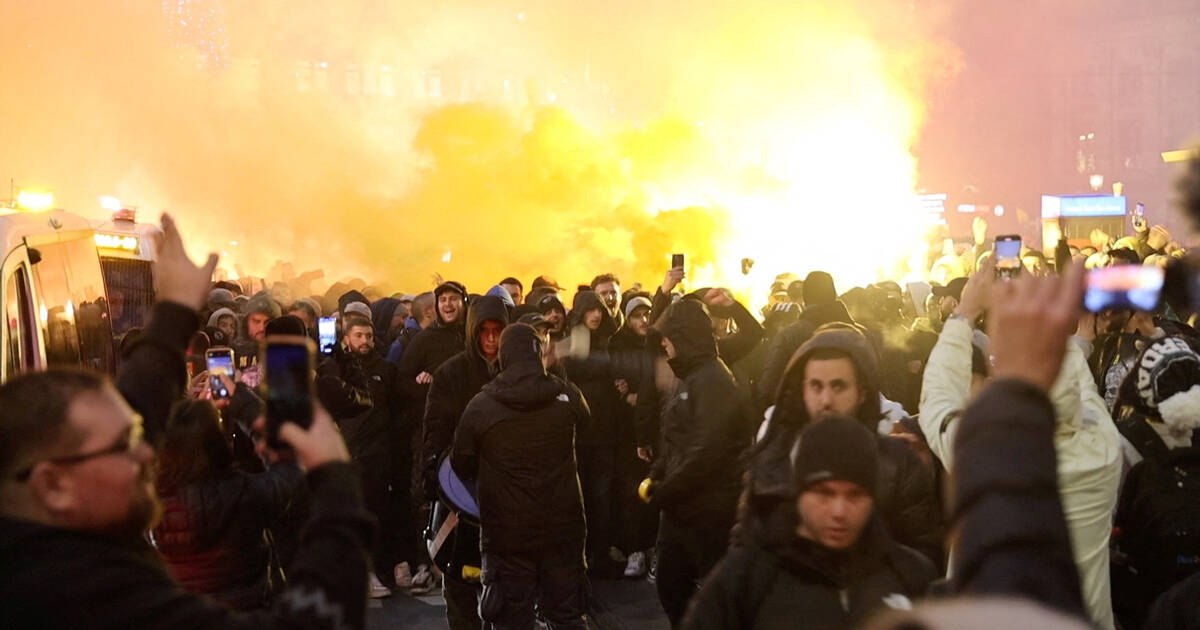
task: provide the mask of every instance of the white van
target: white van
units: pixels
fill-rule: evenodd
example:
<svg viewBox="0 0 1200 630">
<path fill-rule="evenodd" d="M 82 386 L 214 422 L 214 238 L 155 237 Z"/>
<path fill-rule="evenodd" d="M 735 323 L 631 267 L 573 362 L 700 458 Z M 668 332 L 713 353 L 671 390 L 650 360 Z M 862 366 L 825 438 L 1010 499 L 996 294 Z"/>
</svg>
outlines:
<svg viewBox="0 0 1200 630">
<path fill-rule="evenodd" d="M 115 356 L 109 304 L 92 227 L 81 217 L 62 210 L 30 212 L 0 208 L 0 307 L 6 317 L 0 332 L 0 382 L 19 373 L 51 367 L 78 367 L 111 373 L 115 370 Z"/>
<path fill-rule="evenodd" d="M 161 235 L 161 229 L 156 225 L 136 222 L 134 209 L 119 209 L 113 213 L 110 221 L 94 224 L 94 239 L 99 257 L 108 299 L 110 319 L 115 337 L 119 340 L 132 328 L 143 328 L 147 325 L 155 299 L 153 275 L 154 248 L 157 237 Z"/>
</svg>

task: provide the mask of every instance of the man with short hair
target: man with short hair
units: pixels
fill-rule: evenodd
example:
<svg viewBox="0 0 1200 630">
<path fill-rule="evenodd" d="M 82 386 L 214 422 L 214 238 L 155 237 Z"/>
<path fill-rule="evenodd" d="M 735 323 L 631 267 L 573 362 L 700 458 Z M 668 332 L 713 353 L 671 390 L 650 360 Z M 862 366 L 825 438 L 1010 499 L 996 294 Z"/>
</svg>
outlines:
<svg viewBox="0 0 1200 630">
<path fill-rule="evenodd" d="M 317 369 L 317 391 L 323 405 L 328 408 L 344 435 L 351 458 L 361 468 L 364 497 L 368 508 L 383 525 L 383 533 L 373 553 L 376 567 L 391 567 L 398 563 L 400 553 L 396 515 L 388 487 L 392 474 L 394 444 L 392 438 L 399 420 L 399 402 L 396 368 L 374 352 L 375 330 L 371 320 L 356 313 L 346 313 L 342 320 L 342 338 L 331 356 L 324 360 Z M 373 572 L 369 577 L 371 597 L 385 597 L 391 593 Z"/>
<path fill-rule="evenodd" d="M 605 273 L 595 277 L 590 284 L 591 290 L 601 297 L 610 315 L 615 319 L 619 329 L 624 317 L 620 311 L 621 289 L 619 280 L 613 273 Z"/>
<path fill-rule="evenodd" d="M 432 292 L 426 292 L 414 297 L 409 303 L 409 314 L 402 328 L 387 351 L 387 361 L 399 365 L 402 356 L 414 337 L 423 330 L 433 325 L 436 321 L 436 301 Z"/>
<path fill-rule="evenodd" d="M 345 448 L 329 416 L 318 408 L 308 431 L 287 422 L 278 431 L 307 472 L 313 506 L 304 544 L 289 569 L 288 587 L 270 612 L 235 613 L 210 599 L 189 593 L 174 581 L 142 534 L 153 525 L 160 508 L 153 492 L 150 443 L 161 433 L 171 406 L 184 395 L 184 345 L 200 324 L 195 309 L 201 307 L 217 258 L 211 254 L 207 265 L 195 266 L 187 257 L 172 219 L 165 215 L 154 267 L 159 298 L 145 332 L 126 350 L 116 388 L 103 377 L 91 373 L 57 370 L 20 376 L 0 386 L 0 561 L 0 625 L 6 628 L 329 628 L 363 628 L 365 621 L 366 551 L 374 524 L 364 510 Z"/>
<path fill-rule="evenodd" d="M 801 619 L 805 628 L 836 630 L 858 627 L 875 612 L 890 609 L 908 610 L 937 576 L 936 568 L 922 555 L 893 541 L 876 514 L 874 497 L 879 467 L 875 436 L 857 422 L 846 418 L 830 418 L 809 426 L 799 437 L 793 481 L 799 523 L 784 544 L 768 547 L 753 545 L 735 546 L 706 578 L 695 599 L 683 627 L 691 629 L 722 628 L 774 629 L 794 628 Z"/>
<path fill-rule="evenodd" d="M 517 279 L 513 277 L 508 277 L 497 283 L 508 292 L 513 301 L 514 305 L 521 305 L 524 291 L 522 283 Z"/>
</svg>

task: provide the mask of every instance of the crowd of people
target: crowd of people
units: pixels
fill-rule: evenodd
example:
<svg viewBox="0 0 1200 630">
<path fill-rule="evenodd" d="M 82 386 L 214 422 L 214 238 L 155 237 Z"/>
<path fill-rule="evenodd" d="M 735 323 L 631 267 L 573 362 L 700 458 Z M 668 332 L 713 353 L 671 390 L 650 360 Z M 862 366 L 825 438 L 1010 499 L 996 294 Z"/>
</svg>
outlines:
<svg viewBox="0 0 1200 630">
<path fill-rule="evenodd" d="M 604 272 L 571 293 L 546 274 L 528 284 L 508 276 L 480 293 L 438 277 L 429 291 L 389 294 L 355 279 L 313 296 L 314 275 L 279 267 L 270 286 L 214 280 L 215 256 L 200 266 L 187 259 L 176 225 L 165 216 L 156 265 L 158 300 L 148 326 L 123 338 L 118 376 L 60 370 L 16 376 L 0 387 L 0 615 L 3 627 L 364 627 L 364 598 L 441 592 L 450 628 L 585 628 L 606 622 L 590 583 L 596 579 L 651 579 L 672 628 L 963 628 L 1018 623 L 1067 628 L 1194 628 L 1200 610 L 1200 455 L 1191 442 L 1200 420 L 1200 343 L 1187 254 L 1163 229 L 1134 216 L 1129 236 L 1092 235 L 1092 249 L 1060 241 L 1051 252 L 1025 251 L 1017 278 L 1001 277 L 982 222 L 974 241 L 932 258 L 930 285 L 882 283 L 838 291 L 836 268 L 779 277 L 758 314 L 721 287 L 687 288 L 684 268 L 671 268 L 653 292 Z M 278 435 L 287 448 L 266 444 L 261 345 L 276 334 L 311 338 L 317 353 L 312 427 L 285 424 Z M 1157 310 L 1080 311 L 1086 270 L 1133 264 L 1166 267 L 1170 281 Z M 210 348 L 231 348 L 237 369 L 212 379 L 204 357 Z M 1184 181 L 1186 210 L 1200 218 L 1199 161 Z M 321 337 L 322 321 L 333 321 L 334 343 Z"/>
</svg>

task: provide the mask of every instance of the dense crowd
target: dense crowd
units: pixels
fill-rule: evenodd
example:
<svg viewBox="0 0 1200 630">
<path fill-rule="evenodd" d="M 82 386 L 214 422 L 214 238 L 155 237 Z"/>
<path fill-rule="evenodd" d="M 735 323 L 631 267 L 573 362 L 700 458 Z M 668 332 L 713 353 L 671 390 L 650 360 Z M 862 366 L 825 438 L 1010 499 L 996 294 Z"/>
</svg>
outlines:
<svg viewBox="0 0 1200 630">
<path fill-rule="evenodd" d="M 268 279 L 212 282 L 217 259 L 192 264 L 168 216 L 155 263 L 159 299 L 148 325 L 124 336 L 117 378 L 60 370 L 19 376 L 0 386 L 0 625 L 7 627 L 364 627 L 364 598 L 441 591 L 450 628 L 583 628 L 607 623 L 589 582 L 598 578 L 651 579 L 672 628 L 1012 627 L 1192 628 L 1200 617 L 1200 454 L 1191 443 L 1200 419 L 1200 347 L 1187 253 L 1165 230 L 1134 216 L 1127 237 L 1092 233 L 1092 246 L 1023 251 L 1017 278 L 1000 277 L 984 223 L 976 222 L 974 243 L 944 249 L 929 260 L 931 283 L 882 283 L 838 291 L 836 268 L 777 278 L 765 307 L 755 314 L 724 288 L 690 287 L 683 267 L 670 268 L 652 292 L 605 272 L 569 292 L 546 274 L 528 284 L 509 276 L 480 293 L 438 277 L 429 291 L 389 294 L 355 279 L 312 293 L 321 274 L 277 266 Z M 262 343 L 278 336 L 309 337 L 318 354 L 311 382 L 316 403 L 310 428 L 285 423 L 275 447 L 265 443 Z M 1162 266 L 1170 280 L 1157 309 L 1080 311 L 1086 271 L 1120 265 Z M 213 380 L 204 357 L 213 348 L 231 348 L 236 369 Z M 1187 210 L 1200 217 L 1200 195 L 1184 194 Z M 1200 164 L 1193 164 L 1183 192 L 1196 188 Z"/>
</svg>

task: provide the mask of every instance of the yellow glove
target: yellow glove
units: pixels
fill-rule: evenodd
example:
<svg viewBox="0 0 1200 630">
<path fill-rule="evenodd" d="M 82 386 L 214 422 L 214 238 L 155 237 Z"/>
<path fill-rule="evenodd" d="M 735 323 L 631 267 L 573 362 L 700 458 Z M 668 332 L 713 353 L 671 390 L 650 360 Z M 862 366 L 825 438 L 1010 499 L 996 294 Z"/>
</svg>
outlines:
<svg viewBox="0 0 1200 630">
<path fill-rule="evenodd" d="M 638 495 L 645 503 L 649 503 L 653 484 L 653 480 L 649 478 L 645 478 L 638 487 Z"/>
</svg>

